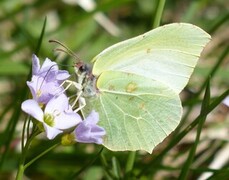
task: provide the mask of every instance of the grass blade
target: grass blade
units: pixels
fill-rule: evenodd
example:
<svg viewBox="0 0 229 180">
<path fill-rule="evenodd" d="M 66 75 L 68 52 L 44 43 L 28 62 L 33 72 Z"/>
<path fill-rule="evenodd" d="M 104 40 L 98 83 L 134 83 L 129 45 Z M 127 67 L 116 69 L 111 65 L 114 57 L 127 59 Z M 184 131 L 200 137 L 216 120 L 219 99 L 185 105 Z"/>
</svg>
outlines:
<svg viewBox="0 0 229 180">
<path fill-rule="evenodd" d="M 120 179 L 121 179 L 121 174 L 120 165 L 116 157 L 114 155 L 112 158 L 112 170 L 115 177 L 115 178 Z"/>
<path fill-rule="evenodd" d="M 35 52 L 36 55 L 40 54 L 39 53 L 42 42 L 45 32 L 46 27 L 47 17 L 45 17 L 45 18 L 42 29 L 39 39 L 37 45 Z"/>
<path fill-rule="evenodd" d="M 130 152 L 127 160 L 126 167 L 126 174 L 130 173 L 131 172 L 133 168 L 136 155 L 136 152 L 134 151 L 132 152 Z"/>
<path fill-rule="evenodd" d="M 156 9 L 155 18 L 153 24 L 153 28 L 155 28 L 159 26 L 160 24 L 163 11 L 165 4 L 165 0 L 158 0 L 158 4 Z"/>
<path fill-rule="evenodd" d="M 213 77 L 215 76 L 216 72 L 219 68 L 222 63 L 226 58 L 227 54 L 228 56 L 229 50 L 229 44 L 224 50 L 218 59 L 218 60 L 215 65 L 214 65 L 212 69 L 205 80 L 203 84 L 202 82 L 202 87 L 201 85 L 199 92 L 198 90 L 197 96 L 199 96 L 202 92 L 204 89 L 204 88 L 208 82 L 208 77 L 214 78 Z"/>
<path fill-rule="evenodd" d="M 200 118 L 199 124 L 197 130 L 196 138 L 194 143 L 191 149 L 188 157 L 187 160 L 184 165 L 181 171 L 180 175 L 178 179 L 181 180 L 186 179 L 188 175 L 189 170 L 195 155 L 196 149 L 199 142 L 201 132 L 208 113 L 208 109 L 210 98 L 210 82 L 209 84 L 210 78 L 207 83 L 205 94 L 203 101 L 201 110 L 200 114 L 201 120 Z"/>
</svg>

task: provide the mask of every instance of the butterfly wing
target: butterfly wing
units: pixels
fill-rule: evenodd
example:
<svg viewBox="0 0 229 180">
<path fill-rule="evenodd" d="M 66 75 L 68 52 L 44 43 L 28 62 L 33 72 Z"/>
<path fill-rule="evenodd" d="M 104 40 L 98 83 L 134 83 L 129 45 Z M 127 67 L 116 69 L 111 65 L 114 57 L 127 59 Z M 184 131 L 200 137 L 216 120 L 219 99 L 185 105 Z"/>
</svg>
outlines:
<svg viewBox="0 0 229 180">
<path fill-rule="evenodd" d="M 157 28 L 142 35 L 136 37 L 116 44 L 104 50 L 93 59 L 94 64 L 92 73 L 96 76 L 98 76 L 105 71 L 111 70 L 115 71 L 119 71 L 137 74 L 163 83 L 178 93 L 185 87 L 191 75 L 203 48 L 210 41 L 210 36 L 204 31 L 198 27 L 190 24 L 182 23 L 174 23 Z"/>
<path fill-rule="evenodd" d="M 111 71 L 107 71 L 102 73 L 97 82 L 97 87 L 99 90 L 99 94 L 95 97 L 87 99 L 87 105 L 84 109 L 84 113 L 88 114 L 93 109 L 99 113 L 100 120 L 98 124 L 105 128 L 106 132 L 104 139 L 104 144 L 107 148 L 116 151 L 133 150 L 144 150 L 151 153 L 153 148 L 172 132 L 178 124 L 180 120 L 182 111 L 181 103 L 178 95 L 167 86 L 154 80 L 137 75 L 123 72 Z"/>
<path fill-rule="evenodd" d="M 115 151 L 130 150 L 144 150 L 149 152 L 175 129 L 180 122 L 182 111 L 182 107 L 179 97 L 179 93 L 187 83 L 193 71 L 201 52 L 206 44 L 210 39 L 209 35 L 199 28 L 193 25 L 181 23 L 177 23 L 160 27 L 137 37 L 119 43 L 108 48 L 103 51 L 93 59 L 94 64 L 92 72 L 97 79 L 96 87 L 98 88 L 97 96 L 86 99 L 86 106 L 83 110 L 84 115 L 89 114 L 91 110 L 95 110 L 99 113 L 100 119 L 99 124 L 106 129 L 106 135 L 104 138 L 104 144 L 107 148 Z"/>
</svg>

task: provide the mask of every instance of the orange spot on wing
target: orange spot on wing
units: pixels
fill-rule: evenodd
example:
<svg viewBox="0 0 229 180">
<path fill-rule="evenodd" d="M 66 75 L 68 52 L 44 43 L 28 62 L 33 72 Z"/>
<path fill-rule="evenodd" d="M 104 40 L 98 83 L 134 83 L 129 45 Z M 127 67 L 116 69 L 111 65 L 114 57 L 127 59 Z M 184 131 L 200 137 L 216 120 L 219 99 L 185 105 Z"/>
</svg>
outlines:
<svg viewBox="0 0 229 180">
<path fill-rule="evenodd" d="M 137 84 L 133 82 L 131 82 L 126 86 L 125 90 L 126 88 L 126 92 L 130 93 L 134 92 L 137 88 Z"/>
</svg>

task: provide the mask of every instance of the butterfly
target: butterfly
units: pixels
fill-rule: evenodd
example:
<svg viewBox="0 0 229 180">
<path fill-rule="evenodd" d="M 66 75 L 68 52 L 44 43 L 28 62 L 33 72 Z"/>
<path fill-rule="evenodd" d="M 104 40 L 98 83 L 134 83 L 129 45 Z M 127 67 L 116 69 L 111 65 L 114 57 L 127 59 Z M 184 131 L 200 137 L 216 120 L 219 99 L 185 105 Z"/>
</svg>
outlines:
<svg viewBox="0 0 229 180">
<path fill-rule="evenodd" d="M 205 31 L 195 25 L 184 23 L 171 23 L 157 28 L 136 37 L 121 42 L 111 46 L 104 50 L 92 59 L 93 65 L 91 69 L 83 64 L 76 66 L 76 70 L 80 77 L 82 86 L 82 98 L 85 99 L 85 106 L 81 109 L 82 113 L 85 117 L 93 110 L 99 113 L 99 125 L 103 127 L 106 131 L 103 145 L 109 149 L 115 151 L 124 151 L 128 150 L 132 151 L 139 150 L 143 150 L 151 153 L 155 146 L 164 140 L 178 125 L 181 119 L 182 113 L 182 106 L 179 94 L 186 85 L 196 65 L 202 51 L 211 38 Z"/>
</svg>

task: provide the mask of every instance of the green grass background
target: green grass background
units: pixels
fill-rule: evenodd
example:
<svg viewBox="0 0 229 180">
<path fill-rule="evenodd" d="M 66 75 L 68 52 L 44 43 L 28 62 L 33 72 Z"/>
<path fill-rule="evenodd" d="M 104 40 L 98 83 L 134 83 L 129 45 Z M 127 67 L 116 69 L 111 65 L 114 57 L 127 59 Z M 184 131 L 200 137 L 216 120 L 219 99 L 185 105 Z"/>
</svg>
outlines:
<svg viewBox="0 0 229 180">
<path fill-rule="evenodd" d="M 23 124 L 25 117 L 20 108 L 21 102 L 28 98 L 28 89 L 25 83 L 30 71 L 32 54 L 36 53 L 42 61 L 47 57 L 58 62 L 62 69 L 67 69 L 72 72 L 72 66 L 75 59 L 63 53 L 58 53 L 54 49 L 60 47 L 47 41 L 51 39 L 56 39 L 65 44 L 83 60 L 87 62 L 104 49 L 115 43 L 143 33 L 150 30 L 159 25 L 175 22 L 185 22 L 195 24 L 211 34 L 212 40 L 205 49 L 195 70 L 190 82 L 181 95 L 184 108 L 184 116 L 180 125 L 172 134 L 155 149 L 151 155 L 144 152 L 112 152 L 97 145 L 91 145 L 79 144 L 69 147 L 60 146 L 39 159 L 26 169 L 25 176 L 31 179 L 81 179 L 85 180 L 110 179 L 198 179 L 203 173 L 210 172 L 208 179 L 229 179 L 229 158 L 223 152 L 229 152 L 228 146 L 229 134 L 229 108 L 221 102 L 229 95 L 229 59 L 228 55 L 229 47 L 229 2 L 224 0 L 99 0 L 95 1 L 96 7 L 93 11 L 87 12 L 75 3 L 69 3 L 63 0 L 0 0 L 0 7 L 0 133 L 0 179 L 14 179 L 17 171 L 20 154 L 20 143 Z M 101 26 L 93 17 L 97 12 L 102 12 L 113 22 L 120 32 L 114 36 Z M 38 137 L 32 144 L 26 159 L 27 162 L 42 152 L 50 146 L 50 142 Z M 210 166 L 214 162 L 222 162 L 221 157 L 226 160 L 218 168 Z"/>
</svg>

